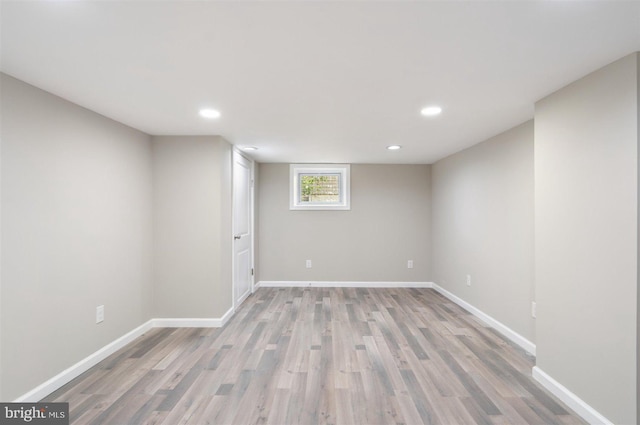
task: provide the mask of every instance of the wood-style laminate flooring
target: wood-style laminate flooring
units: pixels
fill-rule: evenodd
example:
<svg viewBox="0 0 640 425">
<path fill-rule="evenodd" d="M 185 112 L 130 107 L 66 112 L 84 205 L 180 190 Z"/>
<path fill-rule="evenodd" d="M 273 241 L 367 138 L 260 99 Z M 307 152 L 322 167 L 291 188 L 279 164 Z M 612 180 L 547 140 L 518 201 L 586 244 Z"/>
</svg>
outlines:
<svg viewBox="0 0 640 425">
<path fill-rule="evenodd" d="M 69 401 L 71 424 L 240 424 L 409 424 L 578 424 L 584 422 L 534 381 L 530 375 L 534 359 L 468 313 L 431 289 L 275 288 L 261 288 L 240 307 L 233 318 L 223 328 L 162 328 L 154 329 L 49 396 L 44 401 Z"/>
</svg>

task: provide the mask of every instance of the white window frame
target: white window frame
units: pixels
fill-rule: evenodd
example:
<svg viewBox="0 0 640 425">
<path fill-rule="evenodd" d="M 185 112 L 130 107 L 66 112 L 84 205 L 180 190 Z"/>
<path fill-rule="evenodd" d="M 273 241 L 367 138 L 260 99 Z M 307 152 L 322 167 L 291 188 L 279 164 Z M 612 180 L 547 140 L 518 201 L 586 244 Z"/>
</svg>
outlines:
<svg viewBox="0 0 640 425">
<path fill-rule="evenodd" d="M 290 164 L 290 210 L 350 210 L 350 164 Z M 301 174 L 340 174 L 340 201 L 335 203 L 312 203 L 300 201 L 300 188 L 299 183 Z"/>
</svg>

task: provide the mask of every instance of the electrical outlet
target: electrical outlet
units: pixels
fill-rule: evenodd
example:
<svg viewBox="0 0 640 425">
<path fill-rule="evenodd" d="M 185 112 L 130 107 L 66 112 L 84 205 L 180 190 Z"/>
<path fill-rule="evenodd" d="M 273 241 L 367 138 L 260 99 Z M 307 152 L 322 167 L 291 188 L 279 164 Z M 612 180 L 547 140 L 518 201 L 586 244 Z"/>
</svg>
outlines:
<svg viewBox="0 0 640 425">
<path fill-rule="evenodd" d="M 96 323 L 100 323 L 104 321 L 104 305 L 101 305 L 96 308 Z"/>
<path fill-rule="evenodd" d="M 407 263 L 407 267 L 408 269 L 412 269 L 413 267 L 413 260 L 408 260 Z"/>
<path fill-rule="evenodd" d="M 467 286 L 471 286 L 471 275 L 469 274 L 467 274 L 466 279 L 466 284 Z"/>
<path fill-rule="evenodd" d="M 531 314 L 533 318 L 536 318 L 537 313 L 536 308 L 537 308 L 536 303 L 535 301 L 532 301 L 531 306 Z"/>
<path fill-rule="evenodd" d="M 310 269 L 311 267 L 312 269 L 312 260 L 306 260 L 306 268 Z"/>
</svg>

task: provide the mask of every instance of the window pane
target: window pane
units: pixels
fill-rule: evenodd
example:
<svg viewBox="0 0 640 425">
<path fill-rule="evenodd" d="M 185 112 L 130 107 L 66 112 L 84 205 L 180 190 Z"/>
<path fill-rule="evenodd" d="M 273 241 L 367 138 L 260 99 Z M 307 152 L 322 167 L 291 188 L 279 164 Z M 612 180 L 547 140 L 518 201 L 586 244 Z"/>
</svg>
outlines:
<svg viewBox="0 0 640 425">
<path fill-rule="evenodd" d="M 290 164 L 290 201 L 289 206 L 291 210 L 350 210 L 350 164 Z"/>
<path fill-rule="evenodd" d="M 340 203 L 340 174 L 304 174 L 300 173 L 300 203 Z"/>
</svg>

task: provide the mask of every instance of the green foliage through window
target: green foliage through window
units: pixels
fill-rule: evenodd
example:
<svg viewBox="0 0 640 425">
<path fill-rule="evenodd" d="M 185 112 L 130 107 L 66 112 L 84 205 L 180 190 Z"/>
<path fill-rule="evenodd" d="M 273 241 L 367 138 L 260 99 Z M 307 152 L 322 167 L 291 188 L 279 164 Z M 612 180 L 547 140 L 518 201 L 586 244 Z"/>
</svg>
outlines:
<svg viewBox="0 0 640 425">
<path fill-rule="evenodd" d="M 340 174 L 300 174 L 300 201 L 307 203 L 336 203 L 340 202 Z"/>
</svg>

